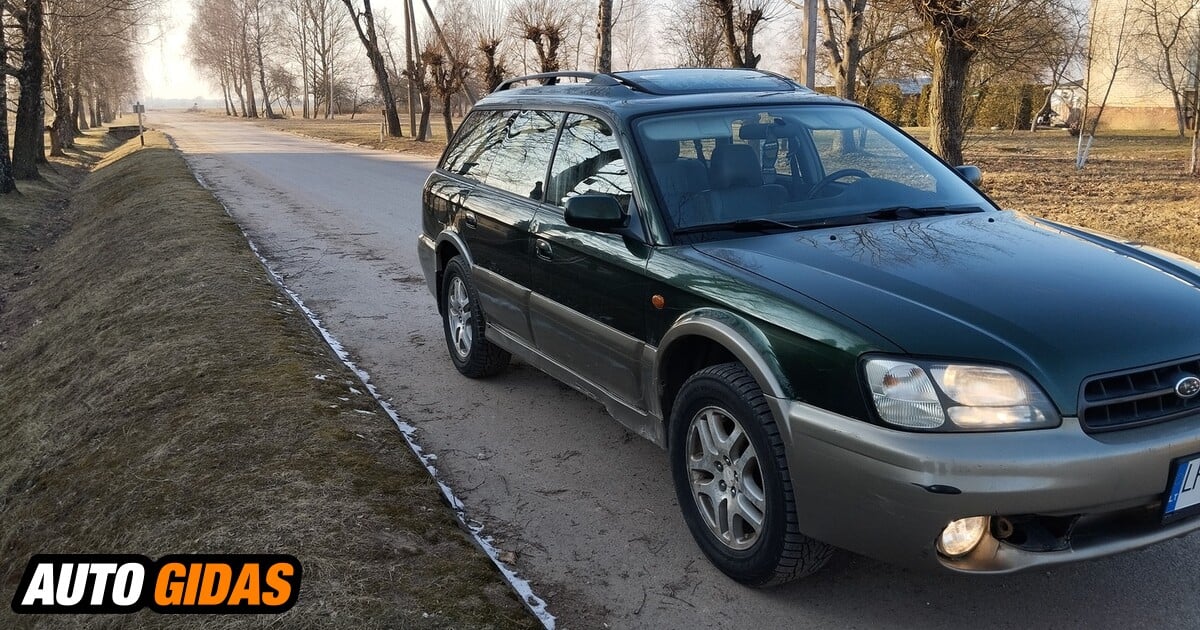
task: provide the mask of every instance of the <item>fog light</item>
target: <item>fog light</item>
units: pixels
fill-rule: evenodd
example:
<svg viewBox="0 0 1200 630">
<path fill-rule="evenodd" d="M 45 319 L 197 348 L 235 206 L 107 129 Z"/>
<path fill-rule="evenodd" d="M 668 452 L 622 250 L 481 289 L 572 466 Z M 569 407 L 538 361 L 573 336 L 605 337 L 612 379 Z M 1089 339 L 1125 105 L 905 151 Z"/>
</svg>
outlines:
<svg viewBox="0 0 1200 630">
<path fill-rule="evenodd" d="M 943 531 L 938 541 L 938 548 L 941 553 L 952 558 L 962 556 L 973 550 L 981 541 L 987 530 L 989 520 L 988 517 L 981 516 L 962 519 L 951 522 Z"/>
</svg>

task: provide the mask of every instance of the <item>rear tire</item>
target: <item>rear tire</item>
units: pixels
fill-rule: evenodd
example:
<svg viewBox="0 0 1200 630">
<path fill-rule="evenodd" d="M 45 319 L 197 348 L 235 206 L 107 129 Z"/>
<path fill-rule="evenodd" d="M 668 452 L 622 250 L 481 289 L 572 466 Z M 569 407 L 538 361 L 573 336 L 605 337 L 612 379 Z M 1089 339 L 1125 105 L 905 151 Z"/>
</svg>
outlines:
<svg viewBox="0 0 1200 630">
<path fill-rule="evenodd" d="M 450 357 L 458 371 L 469 378 L 480 378 L 494 375 L 502 371 L 510 361 L 511 355 L 485 339 L 486 323 L 479 302 L 478 294 L 471 280 L 468 265 L 462 257 L 453 257 L 447 265 L 442 284 L 442 318 L 445 337 Z"/>
<path fill-rule="evenodd" d="M 716 567 L 733 579 L 748 586 L 761 587 L 777 585 L 810 575 L 824 566 L 833 553 L 833 547 L 802 535 L 797 524 L 796 508 L 784 445 L 770 409 L 754 377 L 740 363 L 726 363 L 701 370 L 688 379 L 680 390 L 672 410 L 669 456 L 677 496 L 684 519 L 699 547 Z"/>
</svg>

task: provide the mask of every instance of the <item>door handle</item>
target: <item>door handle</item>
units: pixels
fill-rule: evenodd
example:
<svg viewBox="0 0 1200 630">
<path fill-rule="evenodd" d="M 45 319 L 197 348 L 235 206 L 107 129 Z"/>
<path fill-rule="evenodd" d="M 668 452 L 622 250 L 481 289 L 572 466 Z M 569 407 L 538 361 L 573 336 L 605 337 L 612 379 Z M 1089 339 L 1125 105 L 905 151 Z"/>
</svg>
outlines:
<svg viewBox="0 0 1200 630">
<path fill-rule="evenodd" d="M 477 217 L 475 213 L 470 211 L 466 211 L 463 215 L 463 223 L 468 227 L 473 228 L 477 227 L 478 223 Z"/>
<path fill-rule="evenodd" d="M 535 246 L 535 252 L 538 258 L 548 261 L 552 260 L 552 247 L 549 242 L 542 240 L 537 240 Z"/>
</svg>

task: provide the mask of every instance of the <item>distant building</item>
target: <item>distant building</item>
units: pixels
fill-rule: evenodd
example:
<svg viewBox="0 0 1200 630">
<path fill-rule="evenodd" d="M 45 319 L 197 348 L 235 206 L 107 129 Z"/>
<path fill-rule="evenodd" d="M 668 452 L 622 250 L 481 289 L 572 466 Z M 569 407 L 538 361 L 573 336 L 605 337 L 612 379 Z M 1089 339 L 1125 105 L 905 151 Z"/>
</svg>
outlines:
<svg viewBox="0 0 1200 630">
<path fill-rule="evenodd" d="M 1164 68 L 1165 55 L 1153 35 L 1153 22 L 1147 7 L 1156 5 L 1163 12 L 1164 22 L 1173 23 L 1182 12 L 1184 28 L 1172 57 L 1176 84 L 1193 112 L 1197 89 L 1197 41 L 1200 37 L 1199 8 L 1188 11 L 1192 0 L 1094 0 L 1093 50 L 1090 106 L 1094 115 L 1112 78 L 1112 85 L 1100 124 L 1101 128 L 1132 130 L 1173 130 L 1177 128 L 1177 112 Z M 1113 64 L 1118 55 L 1118 36 L 1122 31 L 1122 13 L 1126 11 L 1119 63 Z M 1194 129 L 1195 121 L 1188 118 L 1186 127 Z M 1115 64 L 1118 68 L 1114 79 L 1112 72 Z"/>
</svg>

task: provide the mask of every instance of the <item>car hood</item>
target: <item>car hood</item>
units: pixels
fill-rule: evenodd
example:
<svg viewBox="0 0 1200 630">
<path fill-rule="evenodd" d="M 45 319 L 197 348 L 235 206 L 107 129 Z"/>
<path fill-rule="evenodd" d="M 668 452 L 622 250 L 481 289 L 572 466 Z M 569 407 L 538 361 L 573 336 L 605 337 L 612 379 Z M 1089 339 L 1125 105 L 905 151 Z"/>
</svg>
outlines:
<svg viewBox="0 0 1200 630">
<path fill-rule="evenodd" d="M 1010 212 L 986 212 L 754 237 L 694 245 L 701 253 L 775 282 L 830 307 L 869 328 L 910 354 L 1006 363 L 1022 369 L 1040 382 L 1065 415 L 1074 415 L 1080 384 L 1086 377 L 1200 354 L 1200 265 L 1144 246 Z"/>
</svg>

